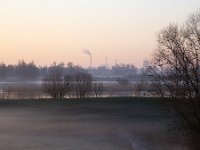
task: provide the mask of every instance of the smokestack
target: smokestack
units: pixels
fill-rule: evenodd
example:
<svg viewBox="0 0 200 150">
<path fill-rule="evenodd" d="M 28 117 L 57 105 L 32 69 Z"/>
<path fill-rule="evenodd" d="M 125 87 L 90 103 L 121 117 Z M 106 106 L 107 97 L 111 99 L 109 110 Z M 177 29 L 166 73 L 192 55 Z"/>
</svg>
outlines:
<svg viewBox="0 0 200 150">
<path fill-rule="evenodd" d="M 92 66 L 92 55 L 90 55 L 90 69 Z"/>
<path fill-rule="evenodd" d="M 108 60 L 106 55 L 105 62 L 106 68 L 108 65 Z"/>
<path fill-rule="evenodd" d="M 92 54 L 89 49 L 85 49 L 84 48 L 83 53 L 89 56 L 90 60 L 90 66 L 89 66 L 91 69 L 92 65 Z"/>
<path fill-rule="evenodd" d="M 115 66 L 119 65 L 118 64 L 117 59 L 115 59 Z"/>
</svg>

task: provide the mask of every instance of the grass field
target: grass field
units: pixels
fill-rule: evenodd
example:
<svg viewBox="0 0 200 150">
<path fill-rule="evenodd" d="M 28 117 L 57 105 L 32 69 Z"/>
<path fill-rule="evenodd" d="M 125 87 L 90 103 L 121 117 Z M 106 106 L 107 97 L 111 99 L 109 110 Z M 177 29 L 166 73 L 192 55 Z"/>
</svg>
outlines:
<svg viewBox="0 0 200 150">
<path fill-rule="evenodd" d="M 168 108 L 166 107 L 166 103 L 156 98 L 104 98 L 94 99 L 77 100 L 76 99 L 66 100 L 0 100 L 0 150 L 182 150 L 186 149 L 181 144 L 170 139 L 168 135 L 169 124 L 173 118 L 173 114 L 168 112 Z"/>
</svg>

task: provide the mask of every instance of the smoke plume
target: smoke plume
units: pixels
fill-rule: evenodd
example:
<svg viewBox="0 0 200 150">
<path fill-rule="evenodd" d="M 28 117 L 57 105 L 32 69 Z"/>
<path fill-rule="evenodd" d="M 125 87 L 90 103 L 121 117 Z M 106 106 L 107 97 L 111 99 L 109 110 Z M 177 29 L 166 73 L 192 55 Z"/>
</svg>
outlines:
<svg viewBox="0 0 200 150">
<path fill-rule="evenodd" d="M 92 54 L 89 49 L 84 49 L 83 52 L 85 54 L 91 56 Z"/>
</svg>

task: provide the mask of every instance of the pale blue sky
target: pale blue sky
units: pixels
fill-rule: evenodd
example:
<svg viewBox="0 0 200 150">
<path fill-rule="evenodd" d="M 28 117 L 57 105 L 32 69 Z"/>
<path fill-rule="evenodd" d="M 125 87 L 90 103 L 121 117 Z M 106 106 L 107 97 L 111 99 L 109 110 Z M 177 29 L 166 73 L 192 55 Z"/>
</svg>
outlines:
<svg viewBox="0 0 200 150">
<path fill-rule="evenodd" d="M 80 64 L 84 66 L 89 66 L 89 61 L 88 56 L 82 53 L 82 49 L 86 48 L 90 49 L 93 55 L 93 62 L 94 66 L 100 65 L 105 63 L 105 57 L 108 56 L 108 63 L 112 66 L 117 58 L 117 62 L 132 63 L 138 66 L 141 66 L 144 59 L 149 57 L 156 46 L 155 34 L 161 29 L 169 24 L 170 22 L 181 23 L 187 18 L 189 14 L 200 8 L 200 0 L 0 0 L 0 18 L 1 22 L 0 27 L 0 51 L 1 53 L 0 60 L 6 63 L 16 63 L 20 59 L 24 59 L 25 61 L 34 60 L 37 64 L 48 65 L 54 61 L 60 62 L 62 61 L 66 62 L 71 61 L 76 64 Z"/>
</svg>

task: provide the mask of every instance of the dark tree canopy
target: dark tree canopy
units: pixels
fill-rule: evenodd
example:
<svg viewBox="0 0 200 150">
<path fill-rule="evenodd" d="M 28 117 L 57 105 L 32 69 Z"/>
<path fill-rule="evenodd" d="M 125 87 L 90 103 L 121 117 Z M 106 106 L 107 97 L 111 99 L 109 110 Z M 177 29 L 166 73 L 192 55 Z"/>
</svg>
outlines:
<svg viewBox="0 0 200 150">
<path fill-rule="evenodd" d="M 39 69 L 37 67 L 34 63 L 35 62 L 31 62 L 27 64 L 24 60 L 23 60 L 19 61 L 19 62 L 16 68 L 16 74 L 19 79 L 26 80 L 36 79 L 37 78 L 39 73 Z"/>
</svg>

